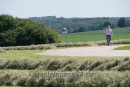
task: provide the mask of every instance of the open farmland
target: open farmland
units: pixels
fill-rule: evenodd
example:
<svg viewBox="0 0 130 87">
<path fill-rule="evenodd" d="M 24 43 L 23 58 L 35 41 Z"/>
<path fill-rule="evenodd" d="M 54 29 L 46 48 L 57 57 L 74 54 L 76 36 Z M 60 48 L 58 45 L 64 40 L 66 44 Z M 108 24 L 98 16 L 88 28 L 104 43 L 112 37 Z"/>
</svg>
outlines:
<svg viewBox="0 0 130 87">
<path fill-rule="evenodd" d="M 59 49 L 66 49 L 70 48 L 70 49 L 74 48 L 83 47 L 89 48 L 94 47 L 105 47 L 101 45 L 106 45 L 106 41 L 99 41 L 95 42 L 85 42 L 65 43 L 48 44 L 39 45 L 21 46 L 1 47 L 0 49 L 2 49 L 0 55 L 0 83 L 1 87 L 53 87 L 86 87 L 86 85 L 89 87 L 129 87 L 130 85 L 130 74 L 129 76 L 130 70 L 130 56 L 126 56 L 122 57 L 121 56 L 111 57 L 112 56 L 106 57 L 100 56 L 96 57 L 88 56 L 89 57 L 83 56 L 85 57 L 75 56 L 68 56 L 40 55 L 36 55 L 36 53 L 43 52 Z M 112 46 L 121 47 L 128 46 L 129 48 L 130 40 L 130 39 L 123 39 L 121 40 L 114 40 L 111 42 Z"/>
<path fill-rule="evenodd" d="M 98 41 L 104 40 L 107 38 L 104 38 L 104 31 L 106 30 L 100 30 L 96 31 L 90 31 L 79 33 L 75 33 L 61 34 L 60 35 L 62 42 L 83 42 Z M 123 39 L 130 39 L 130 27 L 127 27 L 123 28 L 119 28 L 113 29 L 113 35 L 112 40 Z"/>
<path fill-rule="evenodd" d="M 112 1 L 102 0 L 57 0 L 7 0 L 0 0 L 0 87 L 130 87 L 130 15 L 129 6 L 130 0 L 116 0 Z M 110 37 L 107 36 L 107 38 L 104 36 L 105 28 L 107 28 L 106 35 L 110 35 L 112 37 L 110 42 Z M 108 27 L 112 27 L 113 35 L 110 28 Z M 109 1 L 111 3 L 108 5 Z"/>
<path fill-rule="evenodd" d="M 12 46 L 8 45 L 4 47 L 0 47 L 0 86 L 5 87 L 9 86 L 10 87 L 65 87 L 118 87 L 130 87 L 130 58 L 129 54 L 130 52 L 129 48 L 130 44 L 130 29 L 129 27 L 127 28 L 118 28 L 113 30 L 114 34 L 112 38 L 111 45 L 110 47 L 106 46 L 107 44 L 103 35 L 104 31 L 105 30 L 93 31 L 86 32 L 80 33 L 73 33 L 60 35 L 63 43 L 39 44 L 37 45 L 17 46 Z M 53 52 L 60 53 L 60 55 L 54 55 Z M 43 55 L 39 55 L 39 53 L 41 54 Z M 24 44 L 26 44 L 25 41 Z M 36 40 L 38 43 L 37 39 Z M 111 55 L 108 54 L 110 53 Z M 63 55 L 66 54 L 68 55 Z M 92 55 L 87 55 L 90 54 Z"/>
</svg>

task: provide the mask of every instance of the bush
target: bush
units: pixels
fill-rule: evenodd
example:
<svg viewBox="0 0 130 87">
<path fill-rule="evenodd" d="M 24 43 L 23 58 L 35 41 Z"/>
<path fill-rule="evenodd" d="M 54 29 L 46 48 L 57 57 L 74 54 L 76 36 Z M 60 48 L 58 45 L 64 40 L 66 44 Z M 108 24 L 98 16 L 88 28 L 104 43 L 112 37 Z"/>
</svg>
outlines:
<svg viewBox="0 0 130 87">
<path fill-rule="evenodd" d="M 58 33 L 54 30 L 50 28 L 45 26 L 44 24 L 35 22 L 30 20 L 26 19 L 13 18 L 12 16 L 6 15 L 0 15 L 0 37 L 1 41 L 0 46 L 16 46 L 23 45 L 40 44 L 57 43 L 61 42 L 60 37 L 59 39 Z"/>
</svg>

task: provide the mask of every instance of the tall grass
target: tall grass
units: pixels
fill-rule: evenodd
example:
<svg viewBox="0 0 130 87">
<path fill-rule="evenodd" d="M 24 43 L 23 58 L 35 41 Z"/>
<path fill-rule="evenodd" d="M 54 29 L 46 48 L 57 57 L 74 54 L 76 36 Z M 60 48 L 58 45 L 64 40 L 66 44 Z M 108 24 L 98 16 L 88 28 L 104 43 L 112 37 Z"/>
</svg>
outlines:
<svg viewBox="0 0 130 87">
<path fill-rule="evenodd" d="M 130 50 L 130 45 L 128 46 L 126 46 L 115 48 L 115 50 Z"/>
</svg>

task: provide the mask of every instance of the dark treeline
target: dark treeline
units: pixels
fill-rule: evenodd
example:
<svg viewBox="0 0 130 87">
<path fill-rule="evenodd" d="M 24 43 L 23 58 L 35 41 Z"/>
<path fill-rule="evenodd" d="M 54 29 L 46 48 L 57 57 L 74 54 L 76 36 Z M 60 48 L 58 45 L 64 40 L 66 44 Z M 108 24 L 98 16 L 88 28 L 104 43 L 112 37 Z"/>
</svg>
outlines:
<svg viewBox="0 0 130 87">
<path fill-rule="evenodd" d="M 54 29 L 56 29 L 57 32 L 61 33 L 61 30 L 65 27 L 67 28 L 69 32 L 73 32 L 75 29 L 79 29 L 80 27 L 84 27 L 86 31 L 100 30 L 103 29 L 101 25 L 106 21 L 109 21 L 111 24 L 111 28 L 117 28 L 117 24 L 119 19 L 121 18 L 119 17 L 113 17 L 109 18 L 107 17 L 103 17 L 99 18 L 101 17 L 93 18 L 62 18 L 64 17 L 57 18 L 54 16 L 49 16 L 45 17 L 34 17 L 28 18 L 34 21 L 40 22 L 43 23 L 48 26 Z M 125 17 L 126 21 L 127 22 L 126 27 L 130 27 L 130 17 Z"/>
<path fill-rule="evenodd" d="M 25 19 L 13 18 L 12 16 L 8 15 L 0 15 L 0 46 L 9 46 L 24 45 L 39 44 L 56 43 L 60 42 L 59 36 L 58 36 L 57 32 L 49 27 L 46 27 L 44 24 L 32 21 L 33 20 Z"/>
</svg>

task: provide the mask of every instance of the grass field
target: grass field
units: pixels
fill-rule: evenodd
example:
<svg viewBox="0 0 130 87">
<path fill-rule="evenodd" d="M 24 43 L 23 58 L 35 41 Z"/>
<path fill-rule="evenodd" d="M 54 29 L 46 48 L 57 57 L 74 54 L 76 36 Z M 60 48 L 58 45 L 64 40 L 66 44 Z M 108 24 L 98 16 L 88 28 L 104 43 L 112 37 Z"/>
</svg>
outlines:
<svg viewBox="0 0 130 87">
<path fill-rule="evenodd" d="M 115 50 L 130 50 L 130 46 L 125 46 L 121 47 L 115 48 Z"/>
<path fill-rule="evenodd" d="M 105 40 L 103 33 L 104 33 L 104 29 L 99 31 L 92 31 L 80 33 L 60 35 L 63 42 L 77 42 L 75 43 L 60 43 L 48 45 L 19 46 L 0 48 L 2 53 L 0 53 L 0 87 L 87 87 L 85 86 L 92 87 L 130 87 L 130 74 L 129 76 L 130 70 L 130 65 L 129 67 L 130 61 L 130 57 L 85 57 L 65 56 L 54 56 L 36 55 L 34 54 L 44 51 L 54 49 L 58 49 L 71 47 L 84 46 L 99 46 L 106 45 L 106 41 L 100 41 L 101 40 Z M 130 39 L 130 28 L 121 28 L 123 29 L 117 28 L 119 29 L 113 29 L 114 35 L 113 35 L 111 44 L 113 45 L 117 45 L 124 44 L 129 46 L 125 46 L 114 49 L 117 50 L 130 50 L 130 45 L 129 47 Z M 89 72 L 94 74 L 94 77 L 90 78 L 86 77 L 82 77 L 78 74 L 74 77 L 75 76 L 64 77 L 58 78 L 60 77 L 47 77 L 49 78 L 42 77 L 36 78 L 38 77 L 29 77 L 30 70 L 32 72 L 33 72 L 37 71 L 41 73 L 46 73 L 51 72 L 51 73 L 55 72 L 60 73 L 65 73 L 65 72 L 69 73 L 82 72 L 83 70 L 84 74 L 85 74 Z M 89 41 L 97 41 L 99 42 L 87 42 Z M 115 40 L 117 39 L 126 39 L 124 40 Z M 6 49 L 6 52 L 2 52 L 4 48 L 5 51 Z"/>
<path fill-rule="evenodd" d="M 92 31 L 77 33 L 72 33 L 64 34 L 60 34 L 60 35 L 62 42 L 82 42 L 97 41 L 106 40 L 106 38 L 104 36 L 104 31 L 106 30 L 98 30 L 96 31 Z M 123 39 L 130 39 L 130 27 L 127 27 L 123 28 L 119 28 L 113 29 L 113 35 L 112 40 Z"/>
</svg>

